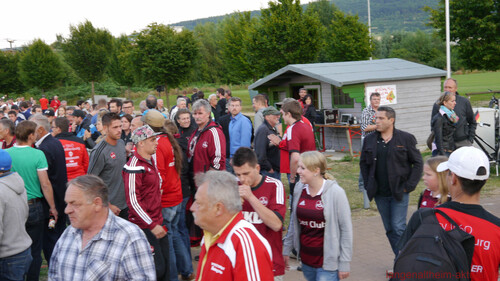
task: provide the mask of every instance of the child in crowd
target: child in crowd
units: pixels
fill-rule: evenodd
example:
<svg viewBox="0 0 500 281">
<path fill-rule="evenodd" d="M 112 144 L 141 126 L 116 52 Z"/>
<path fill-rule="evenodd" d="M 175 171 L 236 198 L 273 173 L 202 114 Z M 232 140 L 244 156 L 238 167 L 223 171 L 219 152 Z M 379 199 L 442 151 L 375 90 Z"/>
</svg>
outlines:
<svg viewBox="0 0 500 281">
<path fill-rule="evenodd" d="M 450 200 L 449 193 L 446 181 L 446 172 L 437 172 L 437 167 L 439 164 L 448 160 L 447 156 L 435 156 L 437 157 L 432 157 L 427 160 L 424 165 L 424 173 L 423 178 L 426 189 L 421 193 L 418 204 L 418 208 L 432 208 L 445 202 Z"/>
</svg>

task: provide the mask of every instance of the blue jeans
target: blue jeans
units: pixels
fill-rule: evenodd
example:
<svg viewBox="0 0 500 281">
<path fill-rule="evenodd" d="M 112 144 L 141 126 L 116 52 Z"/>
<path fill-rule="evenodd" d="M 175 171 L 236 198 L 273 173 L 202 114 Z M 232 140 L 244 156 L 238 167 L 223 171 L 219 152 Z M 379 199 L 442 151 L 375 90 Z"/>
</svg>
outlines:
<svg viewBox="0 0 500 281">
<path fill-rule="evenodd" d="M 404 193 L 403 197 L 401 201 L 397 201 L 393 196 L 389 197 L 375 196 L 375 200 L 378 210 L 380 214 L 386 231 L 386 235 L 390 243 L 392 249 L 395 255 L 398 253 L 397 244 L 406 227 L 406 221 L 409 199 L 409 193 Z"/>
<path fill-rule="evenodd" d="M 169 269 L 170 275 L 170 280 L 178 280 L 178 276 L 176 262 L 176 258 L 173 239 L 174 239 L 174 233 L 177 232 L 177 228 L 179 217 L 179 213 L 178 211 L 181 207 L 182 203 L 175 206 L 164 208 L 162 210 L 162 215 L 164 220 L 164 224 L 167 227 L 168 231 L 167 235 L 169 244 L 169 259 L 170 267 L 169 265 L 170 271 Z"/>
<path fill-rule="evenodd" d="M 186 207 L 189 197 L 184 198 L 178 211 L 179 217 L 177 227 L 174 227 L 177 231 L 174 232 L 173 240 L 176 260 L 177 270 L 183 277 L 186 277 L 193 273 L 193 269 L 191 253 L 190 248 L 190 239 L 189 232 L 186 225 Z"/>
<path fill-rule="evenodd" d="M 49 226 L 45 224 L 46 214 L 48 217 L 48 210 L 47 212 L 43 206 L 42 200 L 40 201 L 29 205 L 29 215 L 25 225 L 26 225 L 26 230 L 28 234 L 32 240 L 31 250 L 31 254 L 33 259 L 27 274 L 27 281 L 34 280 L 38 281 L 39 279 L 40 268 L 42 263 L 42 259 L 41 255 L 43 234 L 44 228 Z"/>
<path fill-rule="evenodd" d="M 337 270 L 333 271 L 325 270 L 322 268 L 317 268 L 311 267 L 303 263 L 302 268 L 303 274 L 307 281 L 338 281 L 339 279 Z"/>
<path fill-rule="evenodd" d="M 277 179 L 281 181 L 281 173 L 280 173 L 276 171 L 275 171 L 272 173 L 271 173 L 268 171 L 262 170 L 260 171 L 263 176 L 267 176 Z"/>
<path fill-rule="evenodd" d="M 32 261 L 31 250 L 29 248 L 18 254 L 3 258 L 0 258 L 0 280 L 13 281 L 22 281 L 27 273 L 29 268 Z"/>
</svg>

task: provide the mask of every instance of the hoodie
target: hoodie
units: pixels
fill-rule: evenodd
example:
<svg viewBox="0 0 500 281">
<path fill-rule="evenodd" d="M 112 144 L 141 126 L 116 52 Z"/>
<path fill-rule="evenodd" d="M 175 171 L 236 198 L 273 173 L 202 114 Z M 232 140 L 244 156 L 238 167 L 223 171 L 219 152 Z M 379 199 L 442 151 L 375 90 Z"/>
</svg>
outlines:
<svg viewBox="0 0 500 281">
<path fill-rule="evenodd" d="M 31 247 L 32 241 L 27 233 L 25 227 L 29 212 L 26 189 L 24 187 L 24 182 L 17 172 L 9 172 L 0 175 L 0 258 L 6 258 L 20 253 Z"/>
</svg>

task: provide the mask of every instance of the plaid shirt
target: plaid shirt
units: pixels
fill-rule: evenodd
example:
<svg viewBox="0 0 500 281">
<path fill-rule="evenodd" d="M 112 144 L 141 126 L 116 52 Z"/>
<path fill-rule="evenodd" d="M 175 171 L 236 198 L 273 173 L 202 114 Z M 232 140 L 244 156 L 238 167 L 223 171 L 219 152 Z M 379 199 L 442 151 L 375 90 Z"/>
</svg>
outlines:
<svg viewBox="0 0 500 281">
<path fill-rule="evenodd" d="M 365 130 L 368 125 L 374 125 L 376 121 L 376 112 L 370 104 L 362 111 L 361 120 L 361 126 L 362 136 L 363 138 L 372 133 L 376 130 L 367 132 Z"/>
<path fill-rule="evenodd" d="M 57 242 L 53 252 L 50 264 L 48 280 L 142 280 L 156 280 L 156 273 L 151 248 L 144 234 L 136 225 L 117 217 L 110 210 L 108 218 L 102 230 L 90 240 L 82 251 L 82 230 L 69 226 Z"/>
</svg>

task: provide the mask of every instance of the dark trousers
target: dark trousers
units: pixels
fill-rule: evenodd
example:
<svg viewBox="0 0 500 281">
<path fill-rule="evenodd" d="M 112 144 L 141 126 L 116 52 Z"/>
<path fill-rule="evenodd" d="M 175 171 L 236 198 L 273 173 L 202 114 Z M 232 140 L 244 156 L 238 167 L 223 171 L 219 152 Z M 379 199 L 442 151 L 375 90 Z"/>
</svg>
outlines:
<svg viewBox="0 0 500 281">
<path fill-rule="evenodd" d="M 0 258 L 0 280 L 11 281 L 23 281 L 30 265 L 32 260 L 30 248 L 29 248 L 18 254 L 3 258 Z"/>
<path fill-rule="evenodd" d="M 50 220 L 46 219 L 44 225 L 45 225 L 43 233 L 43 247 L 42 247 L 45 258 L 50 267 L 50 261 L 52 254 L 54 248 L 57 241 L 66 229 L 66 214 L 64 213 L 64 209 L 60 210 L 58 208 L 58 219 L 54 229 L 49 229 L 48 226 L 49 221 Z"/>
<path fill-rule="evenodd" d="M 26 230 L 32 241 L 31 249 L 31 253 L 33 260 L 28 271 L 27 278 L 28 281 L 38 281 L 39 279 L 40 268 L 42 263 L 42 259 L 41 254 L 42 248 L 43 232 L 47 225 L 45 224 L 48 211 L 45 211 L 42 201 L 39 201 L 29 205 L 29 214 L 28 219 L 26 223 Z"/>
<path fill-rule="evenodd" d="M 144 232 L 148 241 L 154 250 L 153 255 L 156 269 L 157 281 L 166 281 L 170 279 L 169 276 L 170 271 L 169 270 L 169 243 L 167 235 L 160 239 L 157 239 L 155 235 L 148 229 L 143 229 L 143 233 Z"/>
</svg>

